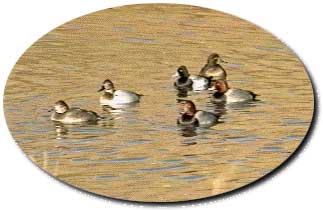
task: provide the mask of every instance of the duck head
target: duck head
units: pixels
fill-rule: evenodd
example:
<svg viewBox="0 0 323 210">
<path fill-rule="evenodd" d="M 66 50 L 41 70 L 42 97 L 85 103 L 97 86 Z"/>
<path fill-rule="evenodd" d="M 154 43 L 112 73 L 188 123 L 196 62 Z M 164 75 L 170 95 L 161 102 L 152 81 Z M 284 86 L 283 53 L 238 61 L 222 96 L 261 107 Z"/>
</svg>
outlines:
<svg viewBox="0 0 323 210">
<path fill-rule="evenodd" d="M 214 81 L 211 88 L 209 89 L 214 90 L 215 90 L 220 93 L 224 93 L 227 92 L 227 91 L 229 88 L 228 84 L 226 80 L 217 80 L 215 81 Z"/>
<path fill-rule="evenodd" d="M 115 90 L 114 85 L 111 80 L 107 79 L 102 83 L 101 89 L 98 90 L 98 92 L 105 90 L 105 92 L 112 92 L 112 94 Z"/>
<path fill-rule="evenodd" d="M 184 100 L 186 101 L 182 101 L 180 105 L 181 105 L 180 110 L 181 114 L 184 115 L 184 114 L 190 116 L 194 116 L 196 112 L 196 108 L 195 104 L 192 101 L 188 100 Z"/>
<path fill-rule="evenodd" d="M 208 56 L 207 63 L 218 63 L 218 62 L 220 58 L 219 54 L 215 53 L 213 53 Z"/>
<path fill-rule="evenodd" d="M 175 78 L 179 78 L 177 77 L 184 78 L 188 78 L 190 75 L 186 66 L 180 66 L 177 70 L 175 74 L 172 76 Z"/>
<path fill-rule="evenodd" d="M 219 54 L 215 53 L 213 53 L 209 55 L 207 60 L 207 64 L 212 65 L 216 65 L 220 63 L 220 62 L 223 63 L 228 63 L 222 59 Z"/>
<path fill-rule="evenodd" d="M 69 106 L 62 100 L 57 101 L 54 105 L 54 111 L 59 114 L 62 114 L 68 111 L 69 110 Z"/>
</svg>

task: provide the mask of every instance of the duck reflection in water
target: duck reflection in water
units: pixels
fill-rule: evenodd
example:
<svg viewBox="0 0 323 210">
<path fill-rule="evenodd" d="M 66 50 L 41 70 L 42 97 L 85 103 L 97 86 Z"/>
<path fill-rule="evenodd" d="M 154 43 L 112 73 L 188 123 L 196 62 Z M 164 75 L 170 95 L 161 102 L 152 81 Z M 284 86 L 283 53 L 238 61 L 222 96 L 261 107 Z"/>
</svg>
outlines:
<svg viewBox="0 0 323 210">
<path fill-rule="evenodd" d="M 65 137 L 69 132 L 69 130 L 65 127 L 63 123 L 58 122 L 54 122 L 55 127 L 56 137 L 57 140 L 61 140 L 67 138 Z"/>
<path fill-rule="evenodd" d="M 193 137 L 198 135 L 196 131 L 197 128 L 194 126 L 187 126 L 179 125 L 179 127 L 180 135 L 184 137 Z"/>
<path fill-rule="evenodd" d="M 181 98 L 186 98 L 188 95 L 188 91 L 190 90 L 186 89 L 177 89 L 177 96 Z"/>
<path fill-rule="evenodd" d="M 114 123 L 114 118 L 105 118 L 104 120 L 98 121 L 94 121 L 84 122 L 76 124 L 66 124 L 61 122 L 53 121 L 53 123 L 55 128 L 56 138 L 57 140 L 61 140 L 66 139 L 69 134 L 71 129 L 86 127 L 96 126 L 105 127 L 113 127 L 115 122 Z"/>
<path fill-rule="evenodd" d="M 116 113 L 125 112 L 131 109 L 139 106 L 139 103 L 130 103 L 128 104 L 121 104 L 115 105 L 112 107 L 108 105 L 102 105 L 102 110 L 110 114 Z"/>
</svg>

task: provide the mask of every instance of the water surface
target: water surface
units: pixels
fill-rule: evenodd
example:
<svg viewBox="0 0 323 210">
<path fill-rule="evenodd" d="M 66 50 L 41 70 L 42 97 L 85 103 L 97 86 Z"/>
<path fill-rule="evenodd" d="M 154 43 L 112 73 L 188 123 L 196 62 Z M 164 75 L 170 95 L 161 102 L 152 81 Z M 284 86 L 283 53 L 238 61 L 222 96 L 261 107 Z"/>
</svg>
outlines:
<svg viewBox="0 0 323 210">
<path fill-rule="evenodd" d="M 5 112 L 8 125 L 15 140 L 33 162 L 62 181 L 91 192 L 111 197 L 130 200 L 159 202 L 197 199 L 223 193 L 241 187 L 262 177 L 284 162 L 299 145 L 309 127 L 313 111 L 313 91 L 304 67 L 292 51 L 269 33 L 250 23 L 223 13 L 201 8 L 181 5 L 156 4 L 128 6 L 100 11 L 71 21 L 48 33 L 29 48 L 16 64 L 7 84 L 5 92 Z M 207 56 L 214 52 L 219 53 L 228 64 L 223 64 L 228 74 L 230 86 L 255 91 L 259 96 L 259 101 L 244 104 L 215 106 L 210 101 L 208 92 L 189 92 L 186 98 L 194 101 L 198 109 L 221 113 L 220 123 L 209 129 L 182 129 L 177 127 L 176 120 L 178 115 L 177 92 L 172 85 L 171 76 L 180 65 L 186 65 L 192 74 L 197 73 L 205 63 Z M 112 112 L 100 106 L 98 91 L 101 81 L 110 78 L 118 89 L 128 89 L 144 94 L 141 103 L 122 112 Z M 77 125 L 69 126 L 51 123 L 49 110 L 54 102 L 61 99 L 65 100 L 69 105 L 92 110 L 107 118 L 96 125 Z"/>
</svg>

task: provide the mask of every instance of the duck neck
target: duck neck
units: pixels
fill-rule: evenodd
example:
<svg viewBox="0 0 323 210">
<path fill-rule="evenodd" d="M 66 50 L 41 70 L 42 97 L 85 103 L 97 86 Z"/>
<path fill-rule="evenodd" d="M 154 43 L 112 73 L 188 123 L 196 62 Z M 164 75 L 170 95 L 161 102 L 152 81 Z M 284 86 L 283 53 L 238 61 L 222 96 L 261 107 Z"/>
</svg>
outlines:
<svg viewBox="0 0 323 210">
<path fill-rule="evenodd" d="M 184 114 L 184 115 L 193 117 L 195 115 L 196 111 L 190 110 L 188 112 L 187 110 Z"/>
<path fill-rule="evenodd" d="M 192 113 L 187 113 L 187 112 L 181 115 L 183 116 L 181 117 L 183 122 L 192 122 L 195 118 L 194 119 L 194 114 Z"/>
<path fill-rule="evenodd" d="M 111 91 L 105 91 L 103 96 L 105 99 L 112 100 L 114 95 L 113 96 L 113 91 L 109 90 Z"/>
<path fill-rule="evenodd" d="M 218 93 L 224 94 L 225 93 L 230 89 L 228 88 L 224 88 L 226 89 L 222 89 L 215 91 Z"/>
<path fill-rule="evenodd" d="M 67 111 L 63 112 L 54 112 L 54 116 L 61 116 L 65 114 L 66 112 Z"/>
<path fill-rule="evenodd" d="M 180 75 L 180 77 L 178 81 L 182 83 L 185 83 L 189 78 L 189 76 L 185 75 Z"/>
<path fill-rule="evenodd" d="M 115 89 L 109 89 L 107 90 L 106 88 L 105 93 L 109 94 L 113 94 L 115 91 Z"/>
</svg>

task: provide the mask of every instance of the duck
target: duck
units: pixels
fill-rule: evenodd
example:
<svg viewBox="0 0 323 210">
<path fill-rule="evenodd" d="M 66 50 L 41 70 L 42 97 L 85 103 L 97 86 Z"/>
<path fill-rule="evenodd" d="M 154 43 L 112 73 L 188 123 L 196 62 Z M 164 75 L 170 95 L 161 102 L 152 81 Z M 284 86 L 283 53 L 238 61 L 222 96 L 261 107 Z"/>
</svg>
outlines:
<svg viewBox="0 0 323 210">
<path fill-rule="evenodd" d="M 119 105 L 123 105 L 135 103 L 138 103 L 143 95 L 127 90 L 116 90 L 111 80 L 107 79 L 102 83 L 101 89 L 98 90 L 98 92 L 104 91 L 104 93 L 100 98 L 100 104 L 103 105 L 107 105 L 113 107 L 115 107 Z"/>
<path fill-rule="evenodd" d="M 183 126 L 204 127 L 210 127 L 214 125 L 218 120 L 219 116 L 214 113 L 200 110 L 197 110 L 195 105 L 192 101 L 188 100 L 186 100 L 181 102 L 181 110 L 179 118 L 177 120 L 177 124 Z"/>
<path fill-rule="evenodd" d="M 199 76 L 208 77 L 212 77 L 212 80 L 220 80 L 220 79 L 224 80 L 227 78 L 227 74 L 223 67 L 219 64 L 220 62 L 225 63 L 227 63 L 226 62 L 222 60 L 218 53 L 212 53 L 212 54 L 208 56 L 207 62 L 204 66 L 200 71 L 199 74 Z"/>
<path fill-rule="evenodd" d="M 51 117 L 50 117 L 52 121 L 59 122 L 66 124 L 82 123 L 87 122 L 96 122 L 104 117 L 100 117 L 96 112 L 78 108 L 70 108 L 65 101 L 61 100 L 60 100 L 56 102 L 55 103 L 53 109 L 51 110 L 52 112 Z"/>
<path fill-rule="evenodd" d="M 225 80 L 218 80 L 213 83 L 213 87 L 209 88 L 215 90 L 216 90 L 212 95 L 212 101 L 217 102 L 221 102 L 232 103 L 239 102 L 254 101 L 258 95 L 251 91 L 234 88 L 230 88 L 227 81 Z"/>
<path fill-rule="evenodd" d="M 211 83 L 211 77 L 207 77 L 196 75 L 190 75 L 188 70 L 186 66 L 183 65 L 179 67 L 176 72 L 173 76 L 173 78 L 175 78 L 174 86 L 178 88 L 179 89 L 191 89 L 195 91 L 206 90 L 208 89 Z"/>
</svg>

